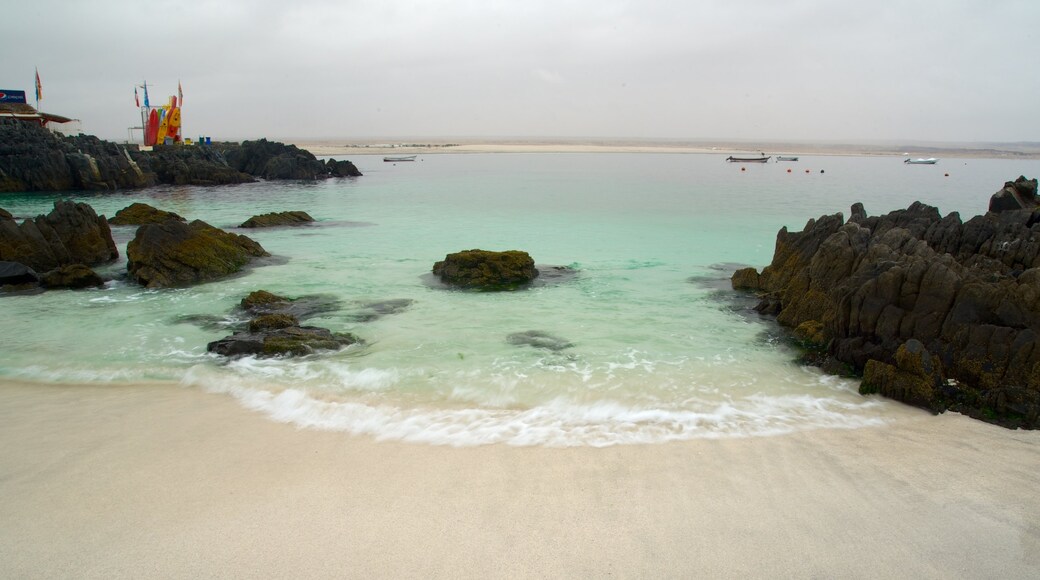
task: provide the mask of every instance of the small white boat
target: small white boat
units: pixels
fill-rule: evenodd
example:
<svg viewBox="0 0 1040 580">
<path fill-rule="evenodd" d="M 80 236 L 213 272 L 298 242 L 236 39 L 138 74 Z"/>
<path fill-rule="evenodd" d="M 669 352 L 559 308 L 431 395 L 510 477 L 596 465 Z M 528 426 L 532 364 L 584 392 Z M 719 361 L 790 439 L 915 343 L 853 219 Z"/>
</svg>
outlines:
<svg viewBox="0 0 1040 580">
<path fill-rule="evenodd" d="M 938 158 L 918 158 L 914 159 L 908 158 L 904 160 L 904 164 L 924 164 L 933 165 L 938 162 Z"/>
<path fill-rule="evenodd" d="M 738 157 L 730 156 L 725 159 L 725 161 L 733 163 L 766 163 L 770 158 L 770 156 L 754 157 Z"/>
<path fill-rule="evenodd" d="M 411 155 L 409 156 L 392 156 L 384 157 L 384 162 L 410 162 L 415 161 L 417 155 Z"/>
<path fill-rule="evenodd" d="M 800 157 L 796 156 L 777 156 L 776 160 L 777 162 L 782 161 L 798 161 Z"/>
</svg>

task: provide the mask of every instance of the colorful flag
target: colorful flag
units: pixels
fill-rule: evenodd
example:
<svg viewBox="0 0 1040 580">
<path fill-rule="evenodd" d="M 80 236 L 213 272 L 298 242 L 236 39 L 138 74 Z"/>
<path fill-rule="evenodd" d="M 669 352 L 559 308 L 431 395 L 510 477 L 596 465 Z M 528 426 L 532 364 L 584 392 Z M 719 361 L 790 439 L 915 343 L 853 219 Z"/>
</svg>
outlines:
<svg viewBox="0 0 1040 580">
<path fill-rule="evenodd" d="M 36 101 L 38 102 L 42 97 L 42 86 L 39 74 L 37 68 L 35 71 L 35 81 Z"/>
<path fill-rule="evenodd" d="M 183 106 L 183 96 L 180 79 L 179 81 L 178 79 L 178 106 L 181 107 Z"/>
<path fill-rule="evenodd" d="M 135 94 L 135 106 L 140 107 L 140 101 L 136 85 L 134 88 Z"/>
<path fill-rule="evenodd" d="M 147 82 L 145 81 L 143 85 L 144 95 L 143 94 L 144 102 L 144 107 L 146 108 L 150 108 L 148 93 L 147 88 Z"/>
</svg>

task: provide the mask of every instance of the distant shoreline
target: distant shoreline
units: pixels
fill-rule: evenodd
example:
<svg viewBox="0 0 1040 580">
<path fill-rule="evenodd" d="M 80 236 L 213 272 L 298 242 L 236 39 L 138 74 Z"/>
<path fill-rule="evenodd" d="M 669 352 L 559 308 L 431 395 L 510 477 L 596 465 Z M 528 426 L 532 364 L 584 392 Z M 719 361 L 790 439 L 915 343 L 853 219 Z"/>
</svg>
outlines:
<svg viewBox="0 0 1040 580">
<path fill-rule="evenodd" d="M 402 140 L 333 140 L 285 140 L 290 143 L 317 156 L 367 155 L 506 153 L 645 153 L 668 154 L 732 154 L 763 153 L 767 155 L 895 156 L 1010 159 L 1030 160 L 1040 158 L 1040 145 L 1031 144 L 977 147 L 952 145 L 948 146 L 896 146 L 841 144 L 781 143 L 741 143 L 723 142 L 719 143 L 641 140 L 490 139 L 442 140 L 418 139 Z"/>
</svg>

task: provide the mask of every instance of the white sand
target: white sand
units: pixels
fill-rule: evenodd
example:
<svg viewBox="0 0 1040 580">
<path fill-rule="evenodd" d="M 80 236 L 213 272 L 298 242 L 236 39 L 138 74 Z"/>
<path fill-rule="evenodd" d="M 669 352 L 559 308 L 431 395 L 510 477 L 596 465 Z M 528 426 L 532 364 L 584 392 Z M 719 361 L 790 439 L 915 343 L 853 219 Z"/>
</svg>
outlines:
<svg viewBox="0 0 1040 580">
<path fill-rule="evenodd" d="M 408 140 L 289 140 L 288 142 L 319 156 L 377 155 L 382 156 L 476 153 L 665 153 L 678 154 L 757 155 L 762 151 L 767 155 L 874 155 L 901 156 L 908 153 L 914 156 L 934 157 L 1040 159 L 1040 149 L 1027 144 L 1009 144 L 1002 148 L 978 148 L 979 145 L 955 144 L 938 148 L 933 147 L 905 150 L 906 145 L 898 147 L 866 144 L 778 143 L 691 142 L 662 140 L 580 139 L 539 139 L 429 140 L 419 139 Z"/>
<path fill-rule="evenodd" d="M 332 432 L 301 431 L 243 410 L 229 398 L 166 384 L 104 387 L 33 385 L 0 381 L 0 578 L 410 577 L 438 578 L 712 578 L 735 577 L 910 578 L 1035 578 L 1040 567 L 1040 432 L 1013 432 L 959 416 L 901 412 L 895 424 L 879 428 L 809 432 L 787 436 L 589 449 L 483 447 L 462 449 L 379 442 Z"/>
</svg>

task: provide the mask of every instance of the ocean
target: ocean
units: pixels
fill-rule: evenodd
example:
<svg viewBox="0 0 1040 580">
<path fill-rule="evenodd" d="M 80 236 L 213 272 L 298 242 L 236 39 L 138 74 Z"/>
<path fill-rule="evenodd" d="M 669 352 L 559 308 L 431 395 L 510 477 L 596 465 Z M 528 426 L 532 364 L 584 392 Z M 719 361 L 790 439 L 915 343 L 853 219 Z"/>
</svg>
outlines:
<svg viewBox="0 0 1040 580">
<path fill-rule="evenodd" d="M 888 423 L 899 404 L 857 394 L 857 383 L 803 366 L 775 323 L 749 311 L 750 300 L 729 290 L 728 277 L 738 265 L 765 266 L 770 262 L 778 229 L 801 230 L 807 220 L 864 203 L 870 216 L 904 208 L 916 200 L 969 217 L 986 211 L 989 196 L 1009 180 L 1040 174 L 1040 160 L 943 159 L 935 166 L 906 166 L 899 157 L 803 156 L 799 162 L 738 165 L 709 154 L 423 154 L 413 163 L 384 163 L 381 156 L 351 156 L 365 176 L 312 183 L 268 182 L 211 188 L 170 186 L 111 194 L 2 194 L 0 206 L 21 218 L 48 212 L 58 198 L 85 202 L 107 217 L 136 200 L 254 238 L 274 257 L 232 278 L 181 289 L 146 290 L 125 280 L 125 247 L 136 228 L 112 226 L 122 259 L 98 270 L 114 279 L 101 289 L 1 296 L 0 377 L 51 383 L 107 383 L 145 388 L 152 382 L 173 382 L 235 400 L 277 421 L 388 440 L 461 446 L 494 443 L 547 446 L 602 446 L 702 438 L 762 436 L 819 428 L 851 428 Z M 356 334 L 365 344 L 300 358 L 228 360 L 206 353 L 206 343 L 224 337 L 245 318 L 235 305 L 257 288 L 292 298 L 315 296 L 324 310 L 304 323 Z M 474 248 L 528 251 L 540 267 L 566 266 L 576 273 L 512 293 L 480 293 L 444 289 L 429 272 L 448 253 Z M 318 223 L 298 228 L 239 230 L 235 226 L 254 214 L 291 210 L 308 211 Z"/>
</svg>

